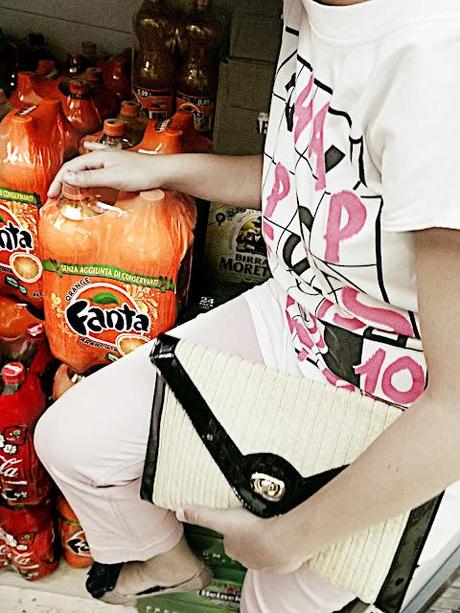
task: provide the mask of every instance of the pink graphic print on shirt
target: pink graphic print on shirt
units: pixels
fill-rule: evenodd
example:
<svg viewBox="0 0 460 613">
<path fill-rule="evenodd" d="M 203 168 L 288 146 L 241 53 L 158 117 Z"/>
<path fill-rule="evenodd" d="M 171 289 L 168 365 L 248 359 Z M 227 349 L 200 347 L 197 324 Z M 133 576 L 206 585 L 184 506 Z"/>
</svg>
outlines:
<svg viewBox="0 0 460 613">
<path fill-rule="evenodd" d="M 352 134 L 352 120 L 346 109 L 335 108 L 333 88 L 316 77 L 310 63 L 293 51 L 295 42 L 283 49 L 275 83 L 271 116 L 272 124 L 279 121 L 279 133 L 265 153 L 269 163 L 264 182 L 263 230 L 267 241 L 273 274 L 287 291 L 286 319 L 300 363 L 308 361 L 316 365 L 329 383 L 348 389 L 358 388 L 370 395 L 407 407 L 422 394 L 426 383 L 426 367 L 418 331 L 416 315 L 392 306 L 389 301 L 382 262 L 380 216 L 384 204 L 381 196 L 370 191 L 366 184 L 366 170 L 363 163 L 364 137 Z"/>
</svg>

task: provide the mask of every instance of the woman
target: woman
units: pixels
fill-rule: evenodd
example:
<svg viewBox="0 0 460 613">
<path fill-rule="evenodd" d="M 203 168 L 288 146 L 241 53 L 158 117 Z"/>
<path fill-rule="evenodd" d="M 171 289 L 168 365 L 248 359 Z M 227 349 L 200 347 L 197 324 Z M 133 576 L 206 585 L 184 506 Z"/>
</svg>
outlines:
<svg viewBox="0 0 460 613">
<path fill-rule="evenodd" d="M 176 335 L 286 371 L 349 389 L 360 389 L 383 400 L 411 407 L 354 463 L 315 496 L 284 516 L 263 521 L 245 512 L 187 508 L 177 512 L 178 519 L 222 531 L 227 552 L 248 567 L 241 610 L 245 612 L 330 612 L 342 608 L 354 596 L 313 575 L 302 563 L 307 558 L 344 537 L 423 503 L 460 479 L 459 336 L 455 333 L 460 301 L 460 284 L 457 269 L 460 246 L 460 179 L 457 141 L 460 134 L 460 77 L 457 68 L 460 51 L 460 9 L 456 0 L 329 0 L 325 6 L 312 0 L 286 0 L 284 36 L 275 84 L 263 168 L 260 159 L 189 155 L 154 158 L 126 153 L 96 152 L 65 164 L 49 192 L 56 197 L 62 179 L 77 186 L 111 186 L 130 191 L 159 187 L 175 189 L 206 199 L 259 209 L 261 179 L 262 183 L 263 228 L 273 279 L 218 309 L 173 331 Z M 35 440 L 41 458 L 79 516 L 96 560 L 106 566 L 93 567 L 88 586 L 93 594 L 109 601 L 161 586 L 174 590 L 193 589 L 208 577 L 181 537 L 182 527 L 173 514 L 138 499 L 147 436 L 153 379 L 146 346 L 79 384 L 49 410 L 39 424 Z M 451 535 L 459 530 L 459 503 L 453 487 L 445 497 L 443 511 Z M 104 594 L 108 573 L 115 589 Z M 443 544 L 432 542 L 432 552 Z"/>
</svg>

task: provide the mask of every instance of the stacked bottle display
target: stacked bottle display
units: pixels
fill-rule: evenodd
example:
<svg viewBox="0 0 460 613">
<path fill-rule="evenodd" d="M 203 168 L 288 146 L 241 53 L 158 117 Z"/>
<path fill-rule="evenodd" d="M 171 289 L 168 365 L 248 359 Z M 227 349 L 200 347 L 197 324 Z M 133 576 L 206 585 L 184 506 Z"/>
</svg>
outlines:
<svg viewBox="0 0 460 613">
<path fill-rule="evenodd" d="M 19 42 L 0 36 L 0 568 L 14 567 L 27 580 L 37 580 L 53 571 L 58 564 L 56 539 L 68 564 L 83 568 L 92 562 L 82 528 L 67 501 L 60 498 L 36 454 L 32 443 L 35 424 L 49 405 L 85 377 L 174 326 L 180 307 L 186 303 L 189 289 L 196 210 L 194 202 L 184 195 L 159 189 L 132 195 L 105 189 L 84 191 L 65 186 L 60 199 L 46 202 L 48 187 L 63 162 L 86 152 L 103 148 L 123 149 L 150 155 L 212 151 L 211 136 L 217 79 L 216 70 L 221 30 L 211 12 L 210 2 L 195 0 L 187 16 L 177 14 L 162 0 L 145 0 L 135 18 L 135 29 L 139 39 L 139 52 L 128 50 L 106 59 L 91 41 L 83 42 L 80 50 L 69 52 L 62 66 L 48 49 L 44 35 L 34 33 Z M 101 333 L 82 329 L 80 313 L 83 304 L 107 323 Z M 67 315 L 67 307 L 72 307 L 75 327 Z M 117 331 L 110 327 L 116 319 Z"/>
<path fill-rule="evenodd" d="M 145 0 L 134 20 L 134 29 L 139 41 L 139 51 L 134 65 L 133 76 L 133 91 L 143 110 L 144 115 L 152 119 L 163 120 L 172 116 L 174 110 L 185 110 L 193 114 L 195 129 L 210 137 L 212 133 L 217 88 L 218 56 L 223 38 L 223 30 L 212 10 L 212 0 L 192 0 L 192 8 L 188 13 L 179 17 L 168 6 L 164 0 Z"/>
</svg>

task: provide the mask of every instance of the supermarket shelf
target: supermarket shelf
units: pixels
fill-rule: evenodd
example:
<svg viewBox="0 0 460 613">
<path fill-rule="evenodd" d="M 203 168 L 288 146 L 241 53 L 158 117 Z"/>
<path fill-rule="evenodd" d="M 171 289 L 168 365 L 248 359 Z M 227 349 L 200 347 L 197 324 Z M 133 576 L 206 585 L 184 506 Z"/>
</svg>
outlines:
<svg viewBox="0 0 460 613">
<path fill-rule="evenodd" d="M 55 573 L 35 583 L 26 581 L 16 573 L 7 571 L 0 573 L 0 613 L 105 613 L 114 612 L 114 607 L 94 600 L 87 593 L 84 587 L 84 581 L 87 571 L 83 569 L 74 569 L 62 562 Z M 116 613 L 137 613 L 137 608 L 133 606 L 116 606 Z"/>
</svg>

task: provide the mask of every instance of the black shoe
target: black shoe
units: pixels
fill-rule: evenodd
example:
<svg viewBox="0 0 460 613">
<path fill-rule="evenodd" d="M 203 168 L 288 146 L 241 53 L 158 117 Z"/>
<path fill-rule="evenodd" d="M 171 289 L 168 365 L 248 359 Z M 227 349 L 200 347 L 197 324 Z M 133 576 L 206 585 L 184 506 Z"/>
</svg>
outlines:
<svg viewBox="0 0 460 613">
<path fill-rule="evenodd" d="M 115 587 L 124 563 L 109 564 L 105 564 L 94 562 L 89 571 L 86 583 L 86 588 L 93 598 L 99 599 L 108 592 L 112 591 Z"/>
</svg>

